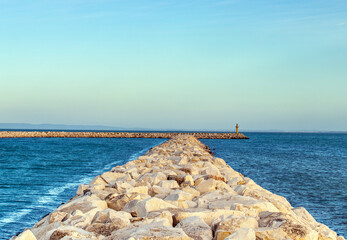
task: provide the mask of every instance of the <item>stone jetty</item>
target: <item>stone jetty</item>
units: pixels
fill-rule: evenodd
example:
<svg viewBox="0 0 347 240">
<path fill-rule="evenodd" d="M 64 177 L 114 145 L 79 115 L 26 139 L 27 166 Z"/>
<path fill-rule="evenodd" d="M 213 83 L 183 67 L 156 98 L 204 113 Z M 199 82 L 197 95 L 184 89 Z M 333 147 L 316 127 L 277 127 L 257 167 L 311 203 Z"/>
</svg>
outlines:
<svg viewBox="0 0 347 240">
<path fill-rule="evenodd" d="M 306 209 L 301 207 L 293 208 L 285 198 L 267 191 L 250 179 L 237 172 L 227 165 L 224 160 L 213 156 L 207 147 L 194 137 L 190 135 L 177 135 L 166 142 L 151 149 L 144 155 L 121 166 L 116 166 L 112 170 L 94 178 L 88 185 L 79 185 L 76 196 L 46 216 L 31 228 L 27 229 L 18 236 L 11 238 L 18 240 L 50 240 L 67 239 L 138 240 L 264 240 L 344 240 L 343 236 L 339 236 L 325 225 L 317 222 Z"/>
<path fill-rule="evenodd" d="M 175 132 L 76 132 L 54 131 L 0 131 L 0 138 L 171 138 L 178 135 L 183 133 Z M 202 139 L 249 139 L 244 134 L 240 133 L 234 133 L 226 132 L 228 133 L 220 132 L 193 132 L 184 134 L 189 135 Z"/>
</svg>

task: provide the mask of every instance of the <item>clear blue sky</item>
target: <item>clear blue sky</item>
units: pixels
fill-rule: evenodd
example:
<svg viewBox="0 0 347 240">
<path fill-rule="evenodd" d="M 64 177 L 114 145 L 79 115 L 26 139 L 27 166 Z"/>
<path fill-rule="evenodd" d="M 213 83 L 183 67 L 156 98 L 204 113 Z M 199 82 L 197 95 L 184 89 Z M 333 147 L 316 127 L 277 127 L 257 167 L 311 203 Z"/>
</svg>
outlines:
<svg viewBox="0 0 347 240">
<path fill-rule="evenodd" d="M 286 1 L 238 0 L 209 1 L 205 0 L 150 1 L 62 0 L 21 1 L 17 0 L 0 0 L 0 122 L 13 123 L 101 124 L 114 126 L 171 129 L 233 129 L 237 121 L 242 129 L 321 130 L 347 130 L 347 0 L 290 0 Z"/>
</svg>

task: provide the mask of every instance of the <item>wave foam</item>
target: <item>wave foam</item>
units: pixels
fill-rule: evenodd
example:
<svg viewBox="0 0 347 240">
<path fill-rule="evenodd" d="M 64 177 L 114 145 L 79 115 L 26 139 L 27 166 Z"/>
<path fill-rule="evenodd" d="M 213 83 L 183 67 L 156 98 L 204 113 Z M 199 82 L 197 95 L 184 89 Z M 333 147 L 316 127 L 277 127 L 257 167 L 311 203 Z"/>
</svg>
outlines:
<svg viewBox="0 0 347 240">
<path fill-rule="evenodd" d="M 118 160 L 113 162 L 106 165 L 101 169 L 96 170 L 79 180 L 74 181 L 66 184 L 62 186 L 52 188 L 48 191 L 47 195 L 41 196 L 32 204 L 25 209 L 20 210 L 15 213 L 10 213 L 6 216 L 0 219 L 0 228 L 7 224 L 11 223 L 18 222 L 25 216 L 31 213 L 32 209 L 42 207 L 50 203 L 57 202 L 57 196 L 63 192 L 68 189 L 77 188 L 81 184 L 85 184 L 91 181 L 96 175 L 104 172 L 110 169 L 114 166 L 122 162 Z M 145 148 L 138 152 L 133 154 L 129 157 L 128 161 L 132 161 L 137 159 L 140 156 L 147 152 L 151 148 Z M 37 221 L 33 219 L 32 222 L 28 222 L 28 226 L 33 224 Z M 56 208 L 52 207 L 51 212 Z"/>
<path fill-rule="evenodd" d="M 33 210 L 30 209 L 22 209 L 18 211 L 19 212 L 14 213 L 9 216 L 7 216 L 2 219 L 0 219 L 0 227 L 5 225 L 6 224 L 19 221 L 22 217 L 28 214 Z"/>
</svg>

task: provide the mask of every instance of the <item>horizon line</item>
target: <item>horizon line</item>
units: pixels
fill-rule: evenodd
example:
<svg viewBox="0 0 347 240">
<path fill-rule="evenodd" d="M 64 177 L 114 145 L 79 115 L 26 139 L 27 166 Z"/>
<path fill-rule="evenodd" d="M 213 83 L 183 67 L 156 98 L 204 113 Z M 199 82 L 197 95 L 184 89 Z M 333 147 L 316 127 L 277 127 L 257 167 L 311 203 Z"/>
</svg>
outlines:
<svg viewBox="0 0 347 240">
<path fill-rule="evenodd" d="M 190 129 L 168 128 L 158 128 L 132 127 L 121 127 L 93 124 L 94 125 L 66 124 L 59 124 L 45 123 L 41 124 L 23 123 L 0 123 L 0 131 L 12 130 L 19 130 L 23 131 L 28 130 L 34 130 L 41 131 L 45 130 L 52 131 L 56 130 L 60 131 L 64 130 L 69 131 L 79 131 L 77 130 L 86 131 L 123 131 L 121 132 L 128 131 L 166 131 L 189 132 L 235 132 L 235 129 Z M 347 130 L 294 130 L 272 129 L 240 129 L 245 133 L 259 132 L 268 133 L 347 133 Z M 1 126 L 4 125 L 27 125 L 28 128 L 16 126 Z M 40 126 L 42 128 L 34 128 Z M 45 126 L 48 128 L 43 128 Z"/>
</svg>

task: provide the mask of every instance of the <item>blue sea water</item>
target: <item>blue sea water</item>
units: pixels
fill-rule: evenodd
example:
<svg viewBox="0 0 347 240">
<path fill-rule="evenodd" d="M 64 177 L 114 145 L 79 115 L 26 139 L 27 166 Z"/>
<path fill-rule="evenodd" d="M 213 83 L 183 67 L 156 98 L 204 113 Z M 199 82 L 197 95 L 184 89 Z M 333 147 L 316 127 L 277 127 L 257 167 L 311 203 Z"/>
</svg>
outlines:
<svg viewBox="0 0 347 240">
<path fill-rule="evenodd" d="M 111 169 L 112 167 L 125 164 L 128 160 L 135 160 L 138 156 L 142 155 L 152 147 L 166 141 L 163 139 L 148 139 L 86 138 L 18 138 L 14 139 L 0 139 L 0 239 L 7 239 L 27 227 L 31 227 L 45 215 L 55 209 L 62 203 L 67 201 L 74 196 L 79 184 L 88 184 L 95 176 Z"/>
<path fill-rule="evenodd" d="M 121 165 L 145 153 L 148 149 L 165 141 L 165 139 L 109 139 L 87 138 L 18 138 L 16 139 L 0 139 L 0 239 L 8 239 L 26 227 L 30 227 L 48 213 L 74 196 L 79 184 L 87 183 L 95 176 L 117 165 Z M 246 133 L 250 140 L 236 140 L 206 139 L 201 141 L 210 147 L 216 156 L 223 158 L 231 166 L 236 170 L 251 178 L 261 186 L 275 193 L 286 197 L 294 207 L 303 206 L 320 222 L 325 224 L 342 235 L 347 236 L 347 134 L 269 133 Z"/>
<path fill-rule="evenodd" d="M 221 140 L 207 139 L 201 141 L 210 147 L 217 157 L 221 157 L 235 170 L 250 178 L 264 188 L 272 192 L 285 197 L 294 207 L 305 207 L 317 221 L 322 223 L 328 226 L 339 234 L 347 238 L 347 134 L 313 133 L 246 133 L 250 140 Z"/>
</svg>

